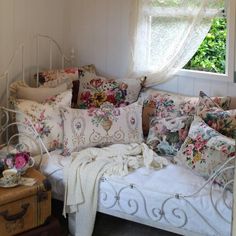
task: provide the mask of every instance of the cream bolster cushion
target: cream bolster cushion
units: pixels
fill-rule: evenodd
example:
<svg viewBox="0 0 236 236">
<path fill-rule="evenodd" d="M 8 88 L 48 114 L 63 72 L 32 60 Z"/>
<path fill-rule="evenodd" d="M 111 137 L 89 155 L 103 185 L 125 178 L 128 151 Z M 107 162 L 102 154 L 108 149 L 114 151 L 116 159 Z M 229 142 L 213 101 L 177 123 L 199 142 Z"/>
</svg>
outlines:
<svg viewBox="0 0 236 236">
<path fill-rule="evenodd" d="M 17 98 L 20 99 L 30 100 L 32 101 L 41 102 L 45 101 L 46 98 L 51 97 L 55 95 L 59 94 L 67 90 L 67 84 L 65 83 L 63 83 L 54 88 L 37 88 L 21 86 L 17 86 Z"/>
<path fill-rule="evenodd" d="M 64 126 L 63 155 L 68 157 L 73 151 L 78 151 L 85 148 L 95 146 L 101 146 L 119 143 L 119 144 L 126 143 L 140 143 L 143 141 L 142 126 L 142 105 L 138 104 L 137 102 L 124 107 L 115 108 L 114 105 L 108 102 L 104 102 L 100 108 L 82 109 L 73 109 L 66 107 L 61 107 L 60 109 L 63 121 Z"/>
</svg>

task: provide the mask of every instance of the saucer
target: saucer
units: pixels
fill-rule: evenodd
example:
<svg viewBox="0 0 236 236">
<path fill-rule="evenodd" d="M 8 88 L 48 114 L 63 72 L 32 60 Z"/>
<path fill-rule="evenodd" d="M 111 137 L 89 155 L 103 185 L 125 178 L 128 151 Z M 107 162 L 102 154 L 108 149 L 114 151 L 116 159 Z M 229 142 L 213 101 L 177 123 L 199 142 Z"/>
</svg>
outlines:
<svg viewBox="0 0 236 236">
<path fill-rule="evenodd" d="M 2 179 L 1 177 L 0 180 L 0 187 L 6 188 L 10 188 L 15 187 L 19 185 L 20 185 L 20 181 L 19 181 L 16 183 L 8 184 L 10 183 L 5 183 Z"/>
</svg>

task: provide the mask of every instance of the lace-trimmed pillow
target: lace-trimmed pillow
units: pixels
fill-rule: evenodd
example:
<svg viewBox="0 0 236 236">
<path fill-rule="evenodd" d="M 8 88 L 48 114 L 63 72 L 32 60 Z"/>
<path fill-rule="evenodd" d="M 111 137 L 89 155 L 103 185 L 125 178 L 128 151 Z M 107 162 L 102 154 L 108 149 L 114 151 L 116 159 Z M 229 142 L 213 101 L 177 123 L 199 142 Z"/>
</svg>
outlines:
<svg viewBox="0 0 236 236">
<path fill-rule="evenodd" d="M 94 146 L 101 146 L 110 144 L 121 143 L 131 143 L 135 142 L 140 143 L 143 141 L 142 128 L 142 121 L 141 116 L 142 110 L 142 106 L 137 103 L 134 103 L 125 107 L 116 108 L 110 103 L 102 103 L 101 108 L 81 109 L 74 109 L 63 107 L 61 110 L 64 126 L 64 148 L 63 155 L 70 155 L 71 152 L 78 151 L 84 148 Z"/>
<path fill-rule="evenodd" d="M 195 116 L 194 121 L 192 122 L 188 136 L 182 146 L 177 155 L 175 159 L 178 163 L 187 167 L 193 170 L 197 174 L 205 178 L 209 178 L 220 166 L 228 160 L 235 155 L 235 141 L 221 134 L 207 125 L 199 116 Z M 216 178 L 216 182 L 223 185 L 233 178 L 234 173 L 233 169 L 223 173 L 223 174 Z M 227 165 L 234 165 L 234 159 Z"/>
</svg>

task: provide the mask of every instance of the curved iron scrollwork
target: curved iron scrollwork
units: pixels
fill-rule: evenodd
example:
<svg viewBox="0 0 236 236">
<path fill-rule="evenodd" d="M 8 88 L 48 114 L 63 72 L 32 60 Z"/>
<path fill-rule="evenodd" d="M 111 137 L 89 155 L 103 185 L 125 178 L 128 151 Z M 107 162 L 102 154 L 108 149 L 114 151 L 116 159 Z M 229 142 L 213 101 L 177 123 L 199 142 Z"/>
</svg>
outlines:
<svg viewBox="0 0 236 236">
<path fill-rule="evenodd" d="M 144 192 L 142 191 L 142 187 L 132 184 L 123 185 L 118 190 L 108 178 L 102 177 L 100 184 L 100 201 L 101 206 L 107 209 L 112 209 L 120 211 L 131 216 L 138 216 L 138 211 L 142 210 L 148 219 L 154 222 L 164 222 L 175 228 L 183 228 L 189 223 L 188 209 L 190 208 L 199 218 L 207 226 L 214 232 L 214 235 L 221 235 L 221 233 L 216 230 L 209 220 L 194 204 L 194 198 L 204 190 L 207 190 L 210 202 L 218 218 L 227 224 L 231 224 L 232 204 L 232 195 L 229 191 L 233 185 L 234 171 L 234 165 L 232 165 L 232 161 L 234 161 L 235 157 L 229 159 L 219 168 L 212 175 L 203 185 L 191 194 L 185 195 L 180 193 L 166 194 L 166 199 L 160 203 L 158 203 L 158 207 L 149 207 L 147 199 Z M 215 191 L 216 183 L 217 178 L 229 171 L 231 171 L 231 179 L 225 182 L 221 188 L 219 185 L 219 191 Z M 231 211 L 227 215 L 231 218 L 226 218 L 225 212 L 226 210 Z M 106 190 L 101 187 L 106 182 Z M 222 213 L 222 205 L 224 205 L 224 210 Z M 132 191 L 127 194 L 124 193 L 127 191 Z M 180 204 L 180 200 L 184 202 L 184 204 Z M 221 207 L 219 207 L 219 202 L 221 202 Z M 135 195 L 131 192 L 135 192 Z M 186 208 L 182 207 L 186 205 Z M 226 196 L 231 196 L 231 198 Z M 218 194 L 214 195 L 217 192 Z"/>
<path fill-rule="evenodd" d="M 29 141 L 34 145 L 37 151 L 37 153 L 41 153 L 38 156 L 40 157 L 38 161 L 37 162 L 37 166 L 35 167 L 39 167 L 41 163 L 43 153 L 46 152 L 50 157 L 50 155 L 40 136 L 33 125 L 30 119 L 27 124 L 15 121 L 15 117 L 17 113 L 21 113 L 21 112 L 9 109 L 4 107 L 0 107 L 0 137 L 2 138 L 1 142 L 5 142 L 0 144 L 0 150 L 5 147 L 4 153 L 5 152 L 9 153 L 13 150 L 22 151 L 28 151 L 29 149 L 28 145 Z M 22 127 L 23 132 L 19 132 L 17 131 L 17 127 Z M 1 137 L 5 137 L 5 140 L 4 139 L 4 138 Z M 20 140 L 21 142 L 18 141 Z"/>
</svg>

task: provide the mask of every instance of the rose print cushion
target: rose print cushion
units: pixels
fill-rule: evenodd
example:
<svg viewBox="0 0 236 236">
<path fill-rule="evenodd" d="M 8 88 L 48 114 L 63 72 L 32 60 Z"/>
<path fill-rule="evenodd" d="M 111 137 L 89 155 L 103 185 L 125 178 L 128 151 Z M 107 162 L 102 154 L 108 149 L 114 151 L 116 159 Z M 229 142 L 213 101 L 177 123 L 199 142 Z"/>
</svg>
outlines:
<svg viewBox="0 0 236 236">
<path fill-rule="evenodd" d="M 64 92 L 59 95 L 49 98 L 43 103 L 39 103 L 34 101 L 26 100 L 16 100 L 14 104 L 15 110 L 22 112 L 16 114 L 16 122 L 22 123 L 27 125 L 31 123 L 29 121 L 30 119 L 34 127 L 39 134 L 47 149 L 50 151 L 57 148 L 61 148 L 63 143 L 63 135 L 62 120 L 60 115 L 59 106 L 69 106 L 71 99 L 71 90 L 67 90 L 69 91 Z M 19 136 L 19 143 L 23 143 L 26 145 L 26 149 L 32 154 L 36 155 L 40 153 L 40 151 L 33 141 L 23 136 Z M 18 124 L 17 127 L 19 132 L 31 134 L 30 128 L 27 130 L 25 126 Z"/>
<path fill-rule="evenodd" d="M 147 139 L 147 145 L 154 150 L 157 154 L 162 155 L 171 156 L 176 155 L 181 146 L 188 134 L 189 129 L 193 118 L 192 116 L 180 116 L 182 117 L 170 118 L 160 118 L 154 117 L 151 119 L 149 133 Z"/>
<path fill-rule="evenodd" d="M 73 82 L 73 87 L 72 108 L 87 109 L 94 107 L 99 108 L 104 102 L 108 102 L 112 104 L 116 107 L 125 106 L 137 101 L 140 91 L 142 87 L 142 81 L 134 79 L 119 80 L 109 79 L 102 77 L 98 77 L 92 74 L 90 77 L 83 77 L 78 80 Z"/>
<path fill-rule="evenodd" d="M 197 113 L 208 125 L 224 135 L 232 138 L 236 138 L 236 110 L 224 110 L 212 101 L 211 100 L 207 95 L 200 91 L 199 102 L 197 109 Z"/>
<path fill-rule="evenodd" d="M 199 95 L 199 99 L 196 110 L 197 114 L 203 109 L 206 108 L 216 107 L 221 108 L 224 110 L 228 110 L 230 106 L 231 100 L 231 98 L 229 96 L 225 97 L 215 97 L 211 98 L 202 91 L 200 91 Z"/>
<path fill-rule="evenodd" d="M 63 155 L 70 155 L 70 153 L 74 151 L 78 151 L 84 148 L 94 146 L 101 146 L 110 144 L 121 143 L 130 143 L 135 142 L 139 143 L 143 141 L 142 128 L 142 120 L 141 118 L 142 106 L 137 103 L 134 103 L 125 107 L 115 108 L 114 105 L 108 102 L 104 102 L 100 108 L 80 109 L 73 109 L 65 107 L 61 108 L 61 112 L 64 125 L 64 148 Z"/>
<path fill-rule="evenodd" d="M 150 95 L 144 100 L 143 117 L 143 131 L 145 136 L 148 134 L 150 117 L 155 116 L 159 118 L 174 117 L 192 115 L 196 115 L 196 109 L 199 99 L 198 97 L 192 97 L 161 91 L 152 91 Z M 228 109 L 230 102 L 230 97 L 215 97 L 210 100 L 224 109 Z"/>
<path fill-rule="evenodd" d="M 235 141 L 221 134 L 207 125 L 199 116 L 195 116 L 194 120 L 191 125 L 188 136 L 182 146 L 177 155 L 175 159 L 178 163 L 183 165 L 191 169 L 196 173 L 206 178 L 208 178 L 224 163 L 235 155 Z M 233 178 L 233 170 L 230 170 L 217 177 L 216 182 L 220 184 L 225 184 L 229 179 Z M 229 165 L 235 162 L 231 161 Z"/>
<path fill-rule="evenodd" d="M 79 67 L 67 68 L 63 69 L 51 70 L 44 71 L 39 73 L 39 82 L 42 88 L 43 87 L 55 87 L 59 84 L 67 82 L 69 88 L 71 88 L 72 82 L 72 81 L 76 80 L 87 73 L 91 73 L 96 74 L 96 70 L 94 65 L 84 65 L 86 66 Z M 37 78 L 37 74 L 35 74 L 34 77 Z"/>
</svg>

